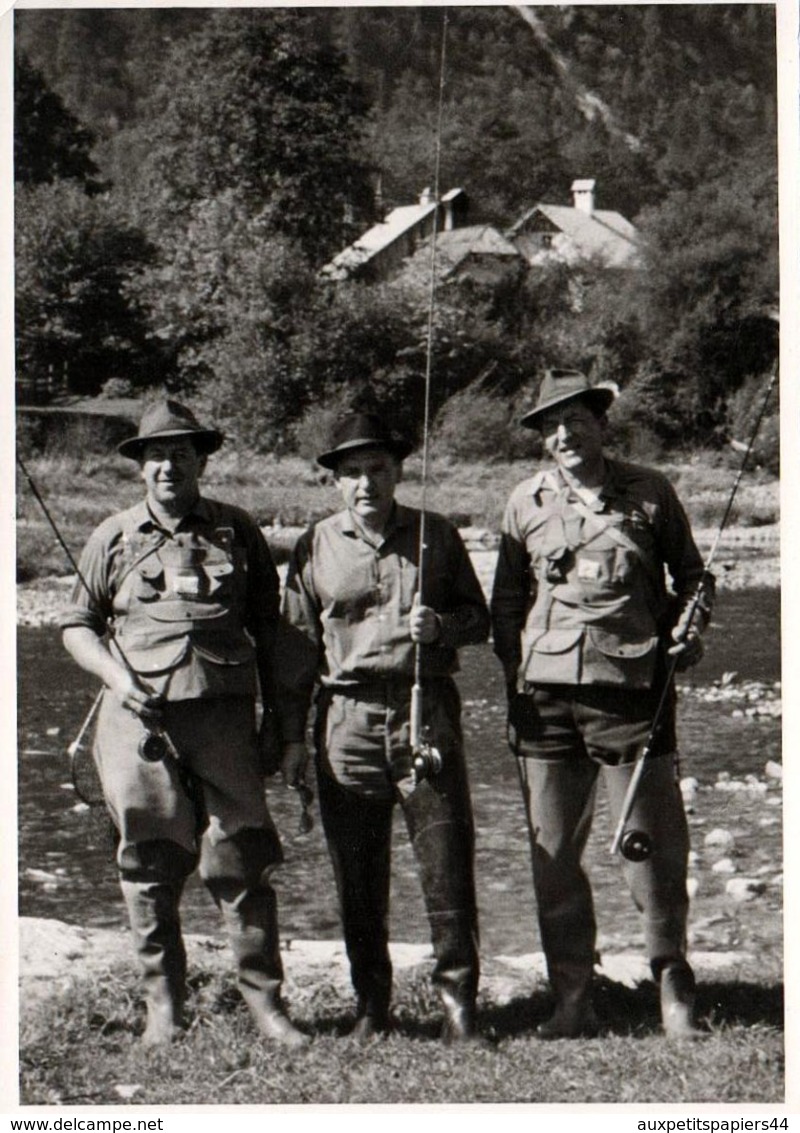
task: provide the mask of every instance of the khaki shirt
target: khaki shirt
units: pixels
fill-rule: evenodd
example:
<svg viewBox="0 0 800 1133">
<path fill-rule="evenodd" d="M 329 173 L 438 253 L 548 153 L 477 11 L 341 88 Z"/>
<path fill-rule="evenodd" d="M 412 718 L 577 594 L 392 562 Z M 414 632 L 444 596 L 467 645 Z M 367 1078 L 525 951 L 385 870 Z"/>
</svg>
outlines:
<svg viewBox="0 0 800 1133">
<path fill-rule="evenodd" d="M 415 649 L 408 624 L 414 596 L 419 588 L 419 511 L 396 504 L 384 537 L 371 543 L 346 509 L 313 525 L 299 540 L 291 558 L 282 609 L 283 617 L 279 633 L 278 700 L 284 742 L 302 740 L 315 682 L 333 689 L 350 689 L 383 681 L 399 681 L 410 687 L 414 674 Z M 484 596 L 459 533 L 451 523 L 436 513 L 426 513 L 422 604 L 433 608 L 441 618 L 441 635 L 434 644 L 421 647 L 422 677 L 445 676 L 458 670 L 457 648 L 482 642 L 488 637 L 489 617 Z"/>
</svg>

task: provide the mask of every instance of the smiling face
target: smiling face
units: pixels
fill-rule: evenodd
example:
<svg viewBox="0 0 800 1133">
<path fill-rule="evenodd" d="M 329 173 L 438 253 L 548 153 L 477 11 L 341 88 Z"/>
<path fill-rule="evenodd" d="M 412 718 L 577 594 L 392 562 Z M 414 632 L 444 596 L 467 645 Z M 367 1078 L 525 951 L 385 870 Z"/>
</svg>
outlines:
<svg viewBox="0 0 800 1133">
<path fill-rule="evenodd" d="M 367 526 L 382 531 L 391 512 L 396 487 L 401 478 L 401 464 L 392 453 L 383 448 L 371 447 L 357 450 L 340 458 L 334 473 L 337 486 L 341 492 L 345 506 Z"/>
<path fill-rule="evenodd" d="M 191 509 L 199 494 L 199 480 L 205 467 L 206 457 L 200 455 L 188 436 L 148 441 L 143 450 L 141 461 L 141 476 L 147 488 L 147 499 L 152 511 L 157 515 L 161 513 L 173 517 L 183 515 Z"/>
<path fill-rule="evenodd" d="M 602 481 L 604 467 L 603 456 L 604 418 L 596 416 L 586 403 L 576 399 L 565 402 L 563 406 L 550 409 L 542 415 L 540 425 L 546 449 L 565 473 L 588 486 L 595 486 Z"/>
</svg>

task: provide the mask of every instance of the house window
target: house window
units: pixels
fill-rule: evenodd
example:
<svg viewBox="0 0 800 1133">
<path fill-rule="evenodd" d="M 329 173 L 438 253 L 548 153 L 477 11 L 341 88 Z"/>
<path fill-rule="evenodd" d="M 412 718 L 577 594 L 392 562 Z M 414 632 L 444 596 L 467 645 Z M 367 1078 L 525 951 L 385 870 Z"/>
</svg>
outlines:
<svg viewBox="0 0 800 1133">
<path fill-rule="evenodd" d="M 542 233 L 540 237 L 541 248 L 551 248 L 553 238 L 551 233 Z"/>
</svg>

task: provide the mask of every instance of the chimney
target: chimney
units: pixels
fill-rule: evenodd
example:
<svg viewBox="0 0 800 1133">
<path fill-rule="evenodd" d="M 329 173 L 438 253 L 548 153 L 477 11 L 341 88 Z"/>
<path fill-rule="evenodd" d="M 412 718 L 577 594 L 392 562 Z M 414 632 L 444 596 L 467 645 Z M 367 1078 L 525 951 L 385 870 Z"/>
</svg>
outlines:
<svg viewBox="0 0 800 1133">
<path fill-rule="evenodd" d="M 594 209 L 594 192 L 596 183 L 594 179 L 574 180 L 571 186 L 571 191 L 573 195 L 573 207 L 585 213 L 589 216 L 593 215 Z"/>
<path fill-rule="evenodd" d="M 427 205 L 433 202 L 433 195 L 430 187 L 426 187 L 420 195 L 419 200 L 419 205 Z"/>
</svg>

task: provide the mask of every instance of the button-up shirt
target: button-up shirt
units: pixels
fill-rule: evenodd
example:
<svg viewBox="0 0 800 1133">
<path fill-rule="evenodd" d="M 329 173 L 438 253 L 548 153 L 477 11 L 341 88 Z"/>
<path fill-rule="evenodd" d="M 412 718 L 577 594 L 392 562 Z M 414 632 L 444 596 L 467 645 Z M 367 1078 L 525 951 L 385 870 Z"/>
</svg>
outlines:
<svg viewBox="0 0 800 1133">
<path fill-rule="evenodd" d="M 372 539 L 346 510 L 318 522 L 301 537 L 293 551 L 283 601 L 283 617 L 279 636 L 277 676 L 284 742 L 302 740 L 314 685 L 318 679 L 326 687 L 346 689 L 392 679 L 412 683 L 416 650 L 410 634 L 410 615 L 415 594 L 420 588 L 419 553 L 420 511 L 395 504 L 384 537 Z M 434 609 L 440 617 L 440 633 L 435 643 L 421 647 L 422 678 L 445 676 L 458 670 L 457 648 L 486 640 L 490 621 L 483 593 L 457 529 L 443 517 L 429 511 L 425 516 L 425 549 L 423 562 L 421 603 Z"/>
<path fill-rule="evenodd" d="M 676 622 L 682 611 L 693 602 L 704 573 L 703 563 L 692 536 L 688 518 L 669 480 L 657 471 L 605 457 L 606 477 L 594 503 L 578 500 L 578 509 L 561 508 L 565 498 L 568 506 L 571 490 L 558 469 L 541 472 L 516 486 L 509 499 L 503 521 L 503 531 L 491 601 L 494 648 L 510 679 L 521 663 L 521 633 L 535 604 L 542 573 L 542 558 L 550 559 L 556 568 L 559 558 L 570 552 L 580 538 L 581 512 L 592 511 L 600 519 L 613 515 L 621 519 L 620 528 L 628 540 L 640 546 L 642 561 L 652 566 L 637 576 L 648 582 L 648 600 L 653 621 L 662 628 L 669 606 L 664 570 L 666 566 L 677 601 L 669 624 Z M 598 612 L 575 605 L 573 615 L 590 621 L 597 618 Z M 700 614 L 707 614 L 713 594 L 713 582 L 710 578 Z M 556 526 L 548 522 L 558 507 L 565 523 Z M 558 527 L 565 539 L 555 538 Z"/>
</svg>

